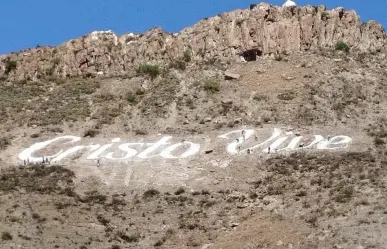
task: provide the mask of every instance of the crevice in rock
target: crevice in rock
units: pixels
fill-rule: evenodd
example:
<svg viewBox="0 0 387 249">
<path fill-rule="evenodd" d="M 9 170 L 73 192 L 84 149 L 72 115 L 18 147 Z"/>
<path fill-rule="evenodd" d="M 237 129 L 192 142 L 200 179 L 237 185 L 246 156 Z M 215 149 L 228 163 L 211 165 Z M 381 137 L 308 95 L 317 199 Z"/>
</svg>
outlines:
<svg viewBox="0 0 387 249">
<path fill-rule="evenodd" d="M 85 60 L 79 64 L 79 68 L 81 68 L 83 65 L 88 63 L 89 62 L 87 58 Z"/>
<path fill-rule="evenodd" d="M 344 15 L 344 10 L 340 10 L 339 13 L 339 20 L 341 20 Z"/>
<path fill-rule="evenodd" d="M 295 16 L 296 14 L 296 8 L 298 7 L 294 6 L 292 8 L 291 6 L 291 10 L 290 8 L 292 16 Z"/>
<path fill-rule="evenodd" d="M 254 37 L 256 33 L 255 30 L 254 31 L 253 29 L 249 31 L 249 35 L 252 39 Z"/>
</svg>

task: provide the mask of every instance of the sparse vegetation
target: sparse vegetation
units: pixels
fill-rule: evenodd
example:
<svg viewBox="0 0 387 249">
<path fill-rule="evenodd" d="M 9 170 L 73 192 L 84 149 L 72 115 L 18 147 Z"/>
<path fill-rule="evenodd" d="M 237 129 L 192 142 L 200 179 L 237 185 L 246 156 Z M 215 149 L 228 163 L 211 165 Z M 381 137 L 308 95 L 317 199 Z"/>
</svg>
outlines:
<svg viewBox="0 0 387 249">
<path fill-rule="evenodd" d="M 181 58 L 180 57 L 174 60 L 169 63 L 169 68 L 173 68 L 178 70 L 182 70 L 182 71 L 186 69 L 187 63 L 189 63 L 191 60 L 191 52 L 190 50 L 186 50 Z"/>
<path fill-rule="evenodd" d="M 110 220 L 101 215 L 99 215 L 98 214 L 97 219 L 102 225 L 107 226 L 109 225 L 110 221 Z"/>
<path fill-rule="evenodd" d="M 175 191 L 175 195 L 179 195 L 184 193 L 185 191 L 185 189 L 181 187 Z"/>
<path fill-rule="evenodd" d="M 138 242 L 140 238 L 140 234 L 136 234 L 128 235 L 123 232 L 119 232 L 118 231 L 117 236 L 123 240 L 128 243 L 131 243 Z"/>
<path fill-rule="evenodd" d="M 182 60 L 178 59 L 176 60 L 175 60 L 169 63 L 169 68 L 173 68 L 175 69 L 182 70 L 182 71 L 186 69 L 186 62 Z"/>
<path fill-rule="evenodd" d="M 253 100 L 258 101 L 264 101 L 268 100 L 268 96 L 258 93 L 257 93 L 253 96 Z"/>
<path fill-rule="evenodd" d="M 151 77 L 151 79 L 155 79 L 156 77 L 160 75 L 161 71 L 158 65 L 144 64 L 142 65 L 140 65 L 137 70 L 137 73 L 141 75 L 147 75 Z"/>
<path fill-rule="evenodd" d="M 125 40 L 126 44 L 127 43 L 131 41 L 134 41 L 136 38 L 132 36 L 128 36 Z"/>
<path fill-rule="evenodd" d="M 60 64 L 60 59 L 59 58 L 55 58 L 51 60 L 52 65 L 55 67 Z"/>
<path fill-rule="evenodd" d="M 136 105 L 138 103 L 136 95 L 131 92 L 130 92 L 126 94 L 126 100 L 132 105 Z"/>
<path fill-rule="evenodd" d="M 212 80 L 208 80 L 204 82 L 203 87 L 204 90 L 211 93 L 219 92 L 220 90 L 220 82 L 218 81 Z"/>
<path fill-rule="evenodd" d="M 48 167 L 44 165 L 35 165 L 30 167 L 14 168 L 7 169 L 1 171 L 0 176 L 0 191 L 7 192 L 14 191 L 18 189 L 23 189 L 28 192 L 47 193 L 56 193 L 60 194 L 64 186 L 60 186 L 60 181 L 66 181 L 65 187 L 72 186 L 72 179 L 74 176 L 73 172 L 60 166 L 55 165 Z"/>
<path fill-rule="evenodd" d="M 37 213 L 33 213 L 32 216 L 33 219 L 39 223 L 45 222 L 46 220 L 47 219 L 43 217 Z"/>
<path fill-rule="evenodd" d="M 3 241 L 8 241 L 13 239 L 13 236 L 8 232 L 2 232 L 2 236 L 1 237 Z"/>
<path fill-rule="evenodd" d="M 143 96 L 139 109 L 143 109 L 142 110 L 145 116 L 155 115 L 158 117 L 165 117 L 168 113 L 170 105 L 177 99 L 176 95 L 179 89 L 179 83 L 178 78 L 173 75 L 175 74 L 169 74 L 169 73 L 163 76 L 162 80 L 153 85 L 149 92 L 152 92 L 152 94 L 147 94 Z"/>
<path fill-rule="evenodd" d="M 17 68 L 17 63 L 16 61 L 8 60 L 5 64 L 5 74 L 9 74 L 9 73 Z"/>
<path fill-rule="evenodd" d="M 95 129 L 89 129 L 85 131 L 83 137 L 89 137 L 93 138 L 94 137 L 100 133 L 100 131 Z"/>
<path fill-rule="evenodd" d="M 191 61 L 191 51 L 189 50 L 185 50 L 183 56 L 183 61 L 185 61 L 187 63 Z"/>
<path fill-rule="evenodd" d="M 377 146 L 381 146 L 385 144 L 385 142 L 382 138 L 376 137 L 374 140 L 374 144 Z"/>
<path fill-rule="evenodd" d="M 107 196 L 103 194 L 102 194 L 95 190 L 96 191 L 91 191 L 84 194 L 86 194 L 81 200 L 86 203 L 95 203 L 104 204 L 106 202 L 107 198 Z"/>
<path fill-rule="evenodd" d="M 154 245 L 156 247 L 162 246 L 165 242 L 164 237 L 163 238 L 157 241 Z"/>
<path fill-rule="evenodd" d="M 346 43 L 342 41 L 338 41 L 335 46 L 335 49 L 339 51 L 349 52 L 350 48 Z"/>
<path fill-rule="evenodd" d="M 325 11 L 324 10 L 321 14 L 321 18 L 325 18 L 329 17 L 329 13 Z"/>
<path fill-rule="evenodd" d="M 294 245 L 305 248 L 329 248 L 347 246 L 364 246 L 369 234 L 380 234 L 386 212 L 385 203 L 387 152 L 386 91 L 383 51 L 354 51 L 351 57 L 330 48 L 315 49 L 318 43 L 302 41 L 302 53 L 280 54 L 271 62 L 256 48 L 241 54 L 247 62 L 236 62 L 227 58 L 244 46 L 216 55 L 207 41 L 183 52 L 167 66 L 162 53 L 148 60 L 157 61 L 160 66 L 142 64 L 136 71 L 132 64 L 144 59 L 141 54 L 131 62 L 131 52 L 125 58 L 125 77 L 116 77 L 115 65 L 103 64 L 103 69 L 96 64 L 96 69 L 105 71 L 104 76 L 92 72 L 84 75 L 90 79 L 72 78 L 72 71 L 63 79 L 56 78 L 70 71 L 64 67 L 54 67 L 61 62 L 45 57 L 39 62 L 37 75 L 27 72 L 24 80 L 14 81 L 14 77 L 4 76 L 0 85 L 0 123 L 4 138 L 0 138 L 0 148 L 3 155 L 0 161 L 0 200 L 3 209 L 0 219 L 15 238 L 15 244 L 30 247 L 113 248 L 200 248 L 212 244 L 217 248 L 237 241 L 236 247 L 247 246 L 233 236 L 249 240 L 243 234 L 247 226 L 250 234 L 261 234 L 250 244 L 270 248 Z M 152 152 L 149 160 L 131 159 L 115 163 L 111 160 L 103 160 L 101 168 L 93 161 L 78 160 L 82 152 L 92 153 L 86 149 L 70 155 L 65 165 L 76 170 L 78 178 L 64 167 L 54 165 L 5 167 L 18 158 L 6 160 L 15 150 L 8 145 L 26 148 L 35 143 L 57 136 L 56 132 L 77 132 L 85 126 L 83 136 L 92 138 L 102 131 L 112 135 L 126 134 L 126 140 L 145 144 L 130 146 L 139 153 L 150 147 L 158 132 L 176 137 Z M 194 147 L 180 146 L 179 139 L 185 139 L 206 146 L 200 149 L 200 159 L 174 160 L 169 164 L 156 158 L 167 147 L 177 144 L 171 155 L 178 156 Z M 216 137 L 239 129 L 255 129 L 256 133 L 241 148 L 241 156 L 226 155 L 225 145 L 236 141 L 239 133 L 228 133 L 229 140 Z M 309 149 L 310 143 L 329 134 L 354 136 L 348 149 L 332 149 L 341 146 L 337 137 L 328 145 L 332 150 Z M 283 132 L 278 142 L 288 136 L 275 153 L 262 154 L 262 150 L 276 140 L 259 147 L 255 146 L 268 139 L 273 127 L 281 128 Z M 90 145 L 90 138 L 74 145 L 58 142 L 36 152 L 33 156 L 50 155 L 77 145 Z M 238 82 L 224 81 L 222 73 L 229 70 L 242 76 Z M 118 158 L 129 154 L 116 144 L 107 152 Z M 217 23 L 223 18 L 216 18 L 210 33 L 223 32 L 223 27 Z M 292 153 L 285 149 L 292 140 L 300 153 Z M 108 48 L 118 51 L 120 47 L 107 44 L 114 39 L 101 38 Z M 21 74 L 34 66 L 17 64 Z M 277 237 L 288 232 L 292 229 L 292 240 Z M 246 154 L 246 147 L 255 147 L 251 155 Z M 192 61 L 194 56 L 204 55 L 203 60 Z M 287 59 L 292 69 L 281 67 Z M 39 58 L 17 54 L 26 60 Z M 269 13 L 266 23 L 277 18 Z M 256 37 L 256 29 L 250 29 L 251 37 Z M 320 12 L 322 18 L 328 18 L 325 12 Z M 45 47 L 39 53 L 52 50 Z M 372 235 L 369 240 L 380 241 Z M 346 152 L 360 149 L 365 152 Z M 111 63 L 120 63 L 114 57 Z M 350 51 L 344 47 L 336 50 Z M 86 72 L 82 66 L 78 71 Z"/>
<path fill-rule="evenodd" d="M 295 91 L 290 90 L 288 91 L 287 91 L 277 95 L 278 99 L 288 101 L 293 100 L 296 96 L 297 95 Z"/>
<path fill-rule="evenodd" d="M 31 138 L 36 138 L 40 137 L 40 133 L 33 133 L 35 134 L 31 134 L 30 137 Z"/>
<path fill-rule="evenodd" d="M 189 99 L 186 99 L 185 105 L 189 107 L 191 110 L 196 108 L 195 103 L 194 105 L 194 100 L 191 98 L 187 98 Z"/>
<path fill-rule="evenodd" d="M 369 152 L 362 153 L 332 153 L 320 154 L 296 153 L 288 156 L 274 155 L 264 163 L 259 162 L 259 171 L 264 172 L 264 176 L 248 183 L 251 187 L 238 189 L 226 189 L 222 188 L 217 191 L 199 190 L 193 192 L 188 196 L 185 188 L 181 187 L 172 194 L 167 192 L 163 193 L 153 188 L 146 191 L 139 198 L 137 194 L 131 198 L 123 194 L 115 194 L 110 198 L 96 191 L 86 192 L 84 197 L 76 196 L 63 196 L 60 202 L 56 201 L 51 204 L 57 207 L 56 211 L 62 213 L 66 218 L 67 212 L 76 213 L 81 215 L 87 212 L 88 217 L 93 214 L 95 219 L 106 228 L 101 233 L 108 238 L 106 248 L 116 248 L 121 243 L 143 243 L 149 247 L 174 247 L 168 243 L 188 239 L 190 234 L 201 234 L 203 241 L 209 241 L 212 237 L 204 232 L 210 229 L 215 232 L 224 227 L 229 230 L 238 225 L 235 221 L 230 224 L 230 216 L 234 220 L 244 220 L 250 217 L 244 213 L 239 214 L 239 210 L 246 208 L 252 201 L 262 203 L 264 208 L 269 205 L 281 214 L 277 204 L 269 199 L 264 195 L 276 195 L 275 199 L 287 205 L 288 209 L 303 209 L 300 218 L 318 230 L 320 221 L 325 223 L 342 215 L 347 215 L 353 203 L 363 203 L 367 205 L 372 205 L 370 201 L 364 203 L 364 196 L 360 199 L 355 194 L 355 185 L 363 172 L 367 173 L 361 180 L 375 178 L 366 188 L 369 189 L 378 184 L 380 177 L 385 177 L 379 172 L 375 171 L 378 164 Z M 175 232 L 169 228 L 164 232 L 149 232 L 148 226 L 152 225 L 172 227 L 179 227 L 179 232 L 175 239 L 168 241 Z M 32 213 L 34 225 L 42 226 L 44 219 L 36 211 Z M 276 218 L 272 216 L 268 218 L 270 224 L 286 222 L 286 218 Z M 90 243 L 98 246 L 98 240 L 90 238 Z M 53 218 L 63 224 L 68 224 L 65 219 Z M 316 205 L 326 212 L 314 212 Z M 211 224 L 223 224 L 219 229 Z M 304 181 L 299 181 L 300 174 L 304 176 Z M 45 200 L 44 205 L 50 205 L 50 202 Z M 201 245 L 193 241 L 189 243 Z M 49 215 L 46 221 L 50 221 Z M 86 242 L 87 246 L 92 245 Z"/>
<path fill-rule="evenodd" d="M 6 149 L 11 143 L 11 141 L 9 137 L 1 137 L 0 140 L 0 150 Z"/>
<path fill-rule="evenodd" d="M 156 247 L 162 246 L 167 240 L 169 238 L 174 234 L 174 231 L 172 229 L 168 229 L 166 232 L 166 233 L 161 239 L 157 241 L 154 245 Z"/>
<path fill-rule="evenodd" d="M 148 133 L 146 130 L 142 129 L 137 129 L 135 130 L 134 131 L 135 135 L 147 135 Z"/>
<path fill-rule="evenodd" d="M 334 198 L 335 201 L 342 203 L 348 202 L 352 196 L 354 192 L 354 187 L 352 185 L 348 185 L 341 188 Z"/>
<path fill-rule="evenodd" d="M 99 87 L 99 83 L 92 80 L 80 81 L 82 80 L 71 79 L 60 85 L 57 85 L 49 91 L 47 84 L 51 84 L 44 81 L 31 84 L 21 84 L 17 82 L 10 84 L 0 84 L 0 110 L 7 110 L 4 114 L 0 115 L 0 124 L 4 124 L 8 121 L 17 126 L 25 124 L 46 126 L 49 125 L 58 125 L 68 121 L 78 121 L 90 116 L 90 106 L 86 97 L 94 93 Z M 50 101 L 44 101 L 45 98 Z"/>
<path fill-rule="evenodd" d="M 152 188 L 153 189 L 150 189 L 144 192 L 143 197 L 144 199 L 148 199 L 159 195 L 161 193 L 157 190 Z"/>
</svg>

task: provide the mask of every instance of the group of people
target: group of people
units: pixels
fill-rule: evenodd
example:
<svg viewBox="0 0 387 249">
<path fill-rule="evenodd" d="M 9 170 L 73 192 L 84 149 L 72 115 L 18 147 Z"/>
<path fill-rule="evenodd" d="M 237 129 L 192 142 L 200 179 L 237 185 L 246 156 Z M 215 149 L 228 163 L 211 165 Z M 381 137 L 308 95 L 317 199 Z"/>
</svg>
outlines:
<svg viewBox="0 0 387 249">
<path fill-rule="evenodd" d="M 244 142 L 246 141 L 245 134 L 245 130 L 241 130 L 243 131 L 241 132 L 243 141 Z M 247 150 L 247 154 L 251 154 L 253 151 L 252 149 L 248 148 Z M 305 146 L 304 143 L 300 143 L 302 144 L 299 144 L 299 148 L 303 148 Z M 241 150 L 241 147 L 242 146 L 238 145 L 238 154 Z M 268 154 L 272 153 L 271 152 L 271 149 L 269 145 L 268 150 Z M 236 141 L 239 145 L 240 138 L 238 138 L 237 137 Z M 327 139 L 329 142 L 331 138 L 331 136 L 328 136 Z M 258 139 L 258 138 L 256 135 L 255 138 L 256 142 Z M 275 153 L 277 153 L 277 147 L 275 150 Z"/>
<path fill-rule="evenodd" d="M 245 130 L 242 130 L 241 134 L 242 136 L 243 142 L 247 141 L 246 140 L 245 134 Z M 251 154 L 252 150 L 253 149 L 247 149 L 247 154 Z M 241 151 L 241 147 L 242 146 L 238 145 L 238 153 Z M 238 144 L 240 139 L 238 138 L 237 138 L 236 141 Z M 256 139 L 257 141 L 257 136 L 255 137 Z"/>
<path fill-rule="evenodd" d="M 23 160 L 23 162 L 24 166 L 34 164 L 51 164 L 51 160 L 48 158 L 50 157 L 44 156 L 42 157 L 42 161 L 38 162 L 40 161 L 32 161 L 32 163 L 29 159 L 29 158 L 25 160 Z"/>
</svg>

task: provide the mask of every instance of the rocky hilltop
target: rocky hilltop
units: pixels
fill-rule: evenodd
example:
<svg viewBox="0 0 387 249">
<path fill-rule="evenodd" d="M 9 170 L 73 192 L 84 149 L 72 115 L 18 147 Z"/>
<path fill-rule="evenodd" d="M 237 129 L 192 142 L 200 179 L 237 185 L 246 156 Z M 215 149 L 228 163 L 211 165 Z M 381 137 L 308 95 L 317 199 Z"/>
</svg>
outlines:
<svg viewBox="0 0 387 249">
<path fill-rule="evenodd" d="M 131 71 L 140 63 L 147 62 L 169 61 L 189 54 L 193 62 L 202 62 L 208 60 L 216 60 L 224 62 L 243 59 L 248 60 L 256 60 L 257 56 L 285 54 L 322 48 L 331 47 L 338 41 L 342 41 L 348 44 L 351 48 L 366 51 L 378 51 L 386 49 L 386 35 L 381 25 L 373 21 L 362 23 L 355 11 L 338 8 L 329 11 L 324 6 L 316 7 L 310 6 L 285 8 L 261 3 L 244 10 L 236 10 L 203 20 L 194 25 L 174 34 L 168 33 L 159 28 L 155 28 L 143 34 L 126 34 L 119 37 L 110 31 L 96 31 L 77 39 L 71 40 L 57 47 L 38 47 L 6 55 L 0 56 L 0 75 L 11 80 L 35 80 L 46 76 L 63 77 L 71 77 L 101 75 L 113 76 L 126 74 Z"/>
<path fill-rule="evenodd" d="M 169 34 L 157 28 L 142 34 L 129 34 L 118 36 L 109 31 L 95 32 L 55 47 L 40 47 L 0 57 L 0 249 L 28 248 L 99 249 L 148 248 L 189 249 L 294 248 L 387 249 L 387 61 L 386 36 L 381 25 L 371 22 L 363 24 L 355 12 L 342 9 L 327 10 L 323 7 L 277 7 L 262 3 L 245 10 L 238 10 L 203 20 L 177 34 Z"/>
</svg>

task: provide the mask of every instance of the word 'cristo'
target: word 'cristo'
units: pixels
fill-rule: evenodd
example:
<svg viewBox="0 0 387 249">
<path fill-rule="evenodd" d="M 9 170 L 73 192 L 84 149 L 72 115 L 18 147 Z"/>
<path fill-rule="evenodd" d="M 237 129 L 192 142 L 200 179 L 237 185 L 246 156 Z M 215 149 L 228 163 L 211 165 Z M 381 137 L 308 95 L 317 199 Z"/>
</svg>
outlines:
<svg viewBox="0 0 387 249">
<path fill-rule="evenodd" d="M 121 138 L 115 138 L 108 144 L 103 145 L 97 144 L 83 145 L 77 143 L 82 140 L 81 137 L 66 135 L 42 142 L 36 143 L 23 151 L 18 156 L 20 160 L 32 162 L 41 162 L 43 156 L 53 162 L 58 162 L 70 156 L 80 155 L 88 153 L 86 159 L 91 160 L 98 160 L 102 158 L 109 160 L 142 160 L 160 157 L 167 159 L 173 159 L 186 158 L 201 154 L 201 148 L 200 144 L 184 140 L 180 142 L 172 144 L 170 141 L 173 136 L 165 136 L 155 142 L 127 142 L 121 143 Z M 347 148 L 352 141 L 352 138 L 345 136 L 324 137 L 320 135 L 314 135 L 309 144 L 304 144 L 307 140 L 302 136 L 296 135 L 291 132 L 284 133 L 279 129 L 275 128 L 269 137 L 261 142 L 254 129 L 238 130 L 229 132 L 217 137 L 227 142 L 226 149 L 227 153 L 232 155 L 239 154 L 248 154 L 260 152 L 268 153 L 270 152 L 294 151 L 304 149 L 331 150 Z"/>
</svg>

